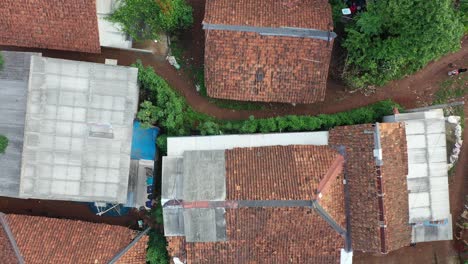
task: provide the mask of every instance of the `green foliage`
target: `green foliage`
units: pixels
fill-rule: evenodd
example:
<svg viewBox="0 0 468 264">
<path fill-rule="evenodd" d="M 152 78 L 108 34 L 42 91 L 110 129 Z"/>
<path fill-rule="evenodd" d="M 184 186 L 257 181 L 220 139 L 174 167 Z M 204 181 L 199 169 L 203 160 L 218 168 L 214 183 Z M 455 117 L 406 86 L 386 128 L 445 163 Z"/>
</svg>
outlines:
<svg viewBox="0 0 468 264">
<path fill-rule="evenodd" d="M 120 25 L 123 31 L 131 36 L 136 41 L 151 39 L 159 39 L 159 33 L 163 31 L 169 32 L 173 32 L 179 29 L 184 29 L 189 27 L 193 24 L 192 9 L 184 0 L 119 0 L 118 4 L 121 5 L 107 19 L 112 22 Z"/>
<path fill-rule="evenodd" d="M 0 153 L 4 153 L 8 145 L 8 138 L 2 135 L 0 135 Z"/>
<path fill-rule="evenodd" d="M 0 70 L 2 70 L 4 65 L 4 60 L 1 53 L 0 54 Z"/>
<path fill-rule="evenodd" d="M 155 219 L 155 220 L 158 225 L 162 225 L 163 223 L 163 210 L 160 202 L 158 200 L 156 204 L 156 207 L 153 208 L 150 213 L 152 218 Z"/>
<path fill-rule="evenodd" d="M 221 133 L 219 124 L 213 121 L 208 121 L 201 123 L 198 127 L 198 129 L 201 135 L 217 135 Z"/>
<path fill-rule="evenodd" d="M 338 23 L 340 23 L 342 15 L 342 9 L 347 7 L 344 1 L 342 0 L 329 0 L 329 2 L 332 7 L 332 15 L 335 27 L 336 27 Z"/>
<path fill-rule="evenodd" d="M 169 258 L 168 253 L 166 248 L 167 244 L 167 242 L 163 234 L 157 230 L 153 230 L 149 232 L 149 240 L 147 252 L 147 261 L 151 264 L 168 264 L 169 262 Z"/>
<path fill-rule="evenodd" d="M 468 0 L 460 0 L 459 8 L 459 12 L 461 19 L 462 22 L 464 26 L 464 33 L 467 34 L 468 34 Z"/>
<path fill-rule="evenodd" d="M 185 29 L 189 27 L 193 24 L 193 18 L 192 13 L 193 11 L 191 6 L 187 4 L 186 0 L 156 0 L 161 9 L 161 13 L 159 14 L 162 28 L 168 32 L 174 32 L 180 29 Z"/>
<path fill-rule="evenodd" d="M 165 238 L 163 234 L 158 230 L 152 230 L 149 234 L 149 238 L 147 254 L 147 261 L 151 264 L 169 264 L 169 258 L 166 247 L 167 243 Z M 158 225 L 163 225 L 163 210 L 160 202 L 158 201 L 156 207 L 151 210 L 150 215 L 155 221 Z"/>
<path fill-rule="evenodd" d="M 163 153 L 167 153 L 167 134 L 158 135 L 158 136 L 156 140 L 157 146 L 159 150 Z"/>
<path fill-rule="evenodd" d="M 137 117 L 142 123 L 143 127 L 148 127 L 156 123 L 158 123 L 169 135 L 187 135 L 192 125 L 193 124 L 186 119 L 186 114 L 185 113 L 189 108 L 184 99 L 173 90 L 164 79 L 154 73 L 154 70 L 150 67 L 145 68 L 140 61 L 133 65 L 139 68 L 139 73 L 138 78 L 142 89 L 149 91 L 151 97 L 140 105 L 140 110 L 137 115 Z"/>
<path fill-rule="evenodd" d="M 368 1 L 367 11 L 355 16 L 355 23 L 349 24 L 346 30 L 347 34 L 343 46 L 348 50 L 347 70 L 346 79 L 349 85 L 358 88 L 374 85 L 381 86 L 392 80 L 401 78 L 422 68 L 431 61 L 439 58 L 446 53 L 455 51 L 460 48 L 460 40 L 463 34 L 463 27 L 459 16 L 453 6 L 452 0 L 427 1 L 423 0 L 396 0 L 392 1 Z"/>
</svg>

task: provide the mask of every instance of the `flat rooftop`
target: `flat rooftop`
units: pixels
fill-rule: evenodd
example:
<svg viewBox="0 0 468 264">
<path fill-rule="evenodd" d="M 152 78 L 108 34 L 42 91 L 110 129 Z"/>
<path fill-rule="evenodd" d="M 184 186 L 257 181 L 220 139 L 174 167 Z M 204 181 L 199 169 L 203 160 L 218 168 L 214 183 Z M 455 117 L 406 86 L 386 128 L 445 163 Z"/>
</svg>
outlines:
<svg viewBox="0 0 468 264">
<path fill-rule="evenodd" d="M 138 100 L 137 69 L 135 68 L 39 57 L 34 55 L 31 59 L 31 69 L 29 79 L 27 105 L 19 196 L 21 198 L 55 199 L 77 201 L 125 203 L 127 199 L 133 122 L 137 109 Z"/>
<path fill-rule="evenodd" d="M 22 149 L 23 149 L 23 138 L 26 109 L 26 100 L 27 96 L 30 61 L 31 55 L 41 55 L 36 53 L 14 52 L 2 51 L 1 53 L 4 59 L 4 65 L 3 70 L 0 70 L 0 135 L 4 135 L 8 138 L 9 142 L 8 146 L 4 154 L 0 154 L 0 168 L 2 172 L 0 175 L 0 196 L 18 197 L 20 182 L 20 173 Z"/>
</svg>

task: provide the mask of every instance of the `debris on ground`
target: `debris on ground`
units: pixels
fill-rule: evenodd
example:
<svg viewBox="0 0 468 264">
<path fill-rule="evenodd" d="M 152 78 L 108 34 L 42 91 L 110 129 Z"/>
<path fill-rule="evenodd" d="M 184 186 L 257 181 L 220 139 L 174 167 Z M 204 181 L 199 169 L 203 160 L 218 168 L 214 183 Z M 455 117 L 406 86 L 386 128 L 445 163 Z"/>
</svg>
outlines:
<svg viewBox="0 0 468 264">
<path fill-rule="evenodd" d="M 175 57 L 173 56 L 169 56 L 169 54 L 166 58 L 167 61 L 178 70 L 180 69 L 180 66 L 177 61 Z"/>
</svg>

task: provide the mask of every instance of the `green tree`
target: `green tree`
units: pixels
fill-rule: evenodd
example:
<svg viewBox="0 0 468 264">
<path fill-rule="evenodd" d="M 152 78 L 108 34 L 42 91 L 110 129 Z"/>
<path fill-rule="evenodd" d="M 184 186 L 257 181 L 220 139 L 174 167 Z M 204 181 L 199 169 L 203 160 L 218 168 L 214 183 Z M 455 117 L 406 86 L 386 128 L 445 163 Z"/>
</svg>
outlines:
<svg viewBox="0 0 468 264">
<path fill-rule="evenodd" d="M 347 71 L 346 79 L 350 85 L 359 88 L 365 87 L 369 85 L 383 85 L 392 80 L 401 78 L 420 69 L 432 61 L 439 58 L 447 53 L 455 51 L 460 48 L 460 40 L 463 34 L 463 26 L 451 0 L 428 1 L 424 0 L 395 0 L 391 1 L 368 1 L 367 11 L 362 13 L 355 17 L 355 23 L 350 24 L 346 30 L 347 34 L 343 45 L 348 50 Z"/>
<path fill-rule="evenodd" d="M 159 35 L 162 31 L 171 32 L 189 27 L 193 24 L 192 9 L 184 0 L 119 0 L 117 3 L 118 8 L 106 19 L 119 25 L 125 33 L 129 34 L 133 39 L 137 41 L 149 39 L 158 39 Z"/>
</svg>

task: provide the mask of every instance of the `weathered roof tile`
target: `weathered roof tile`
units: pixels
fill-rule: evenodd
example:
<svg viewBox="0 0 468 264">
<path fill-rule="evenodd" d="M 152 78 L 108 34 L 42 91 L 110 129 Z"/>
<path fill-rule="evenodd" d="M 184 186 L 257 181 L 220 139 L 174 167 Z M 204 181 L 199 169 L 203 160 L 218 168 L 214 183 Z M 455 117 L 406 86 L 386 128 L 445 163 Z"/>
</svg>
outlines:
<svg viewBox="0 0 468 264">
<path fill-rule="evenodd" d="M 0 5 L 0 25 L 2 25 L 0 32 L 0 45 L 63 50 L 96 53 L 100 53 L 100 47 L 95 0 L 53 0 L 41 1 L 25 0 L 21 1 L 11 0 L 1 0 Z"/>
</svg>

